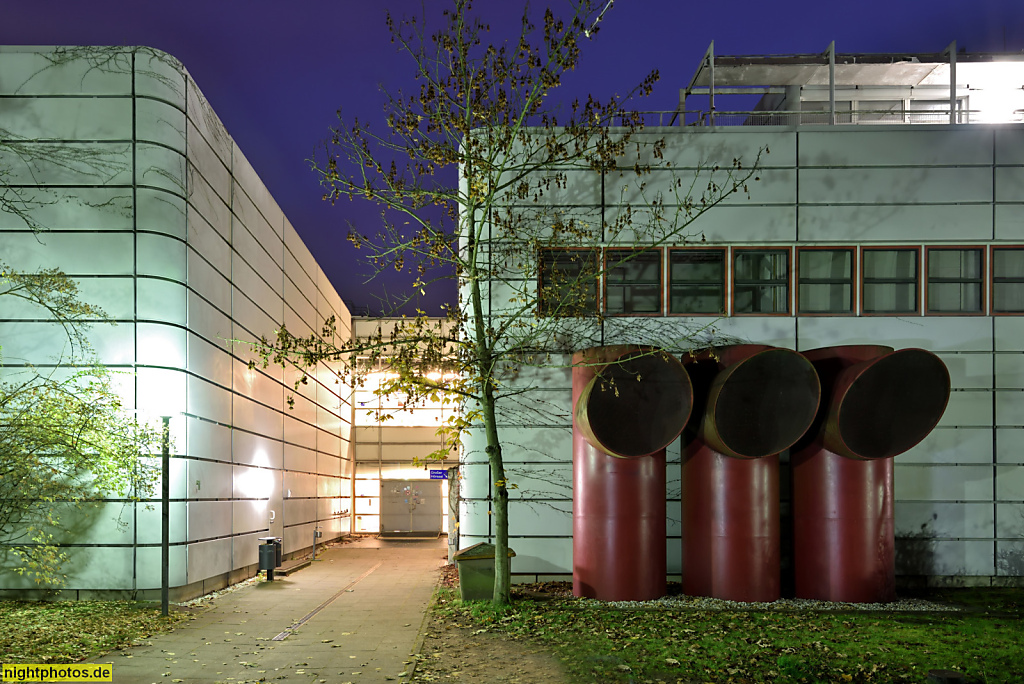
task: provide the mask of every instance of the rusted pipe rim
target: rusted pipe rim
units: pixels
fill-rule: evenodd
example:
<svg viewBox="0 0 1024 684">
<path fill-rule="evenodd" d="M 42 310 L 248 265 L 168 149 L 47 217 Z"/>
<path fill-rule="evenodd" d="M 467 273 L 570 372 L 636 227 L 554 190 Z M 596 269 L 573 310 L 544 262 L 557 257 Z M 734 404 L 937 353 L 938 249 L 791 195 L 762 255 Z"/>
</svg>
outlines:
<svg viewBox="0 0 1024 684">
<path fill-rule="evenodd" d="M 703 426 L 704 440 L 716 451 L 736 458 L 759 458 L 779 453 L 793 445 L 809 428 L 817 412 L 820 399 L 820 384 L 813 366 L 806 358 L 794 351 L 780 348 L 770 348 L 753 354 L 730 365 L 717 375 L 711 385 Z"/>
<path fill-rule="evenodd" d="M 678 359 L 661 350 L 641 349 L 627 352 L 602 368 L 581 393 L 575 408 L 576 424 L 591 444 L 612 456 L 624 458 L 637 458 L 660 451 L 677 438 L 687 422 L 692 406 L 692 389 L 688 375 Z"/>
</svg>

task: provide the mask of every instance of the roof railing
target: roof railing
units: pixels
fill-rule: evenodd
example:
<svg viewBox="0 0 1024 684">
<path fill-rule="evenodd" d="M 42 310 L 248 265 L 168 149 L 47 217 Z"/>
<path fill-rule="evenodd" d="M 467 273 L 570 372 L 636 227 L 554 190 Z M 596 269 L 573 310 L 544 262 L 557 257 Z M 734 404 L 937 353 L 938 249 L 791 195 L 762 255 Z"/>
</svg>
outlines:
<svg viewBox="0 0 1024 684">
<path fill-rule="evenodd" d="M 767 111 L 763 110 L 735 111 L 696 110 L 680 111 L 653 111 L 631 112 L 612 121 L 612 125 L 628 125 L 640 120 L 645 127 L 664 126 L 704 127 L 833 125 L 833 114 L 828 108 L 828 102 L 821 109 L 792 111 L 786 110 Z M 989 122 L 982 111 L 959 108 L 952 112 L 947 108 L 908 109 L 902 108 L 864 109 L 838 111 L 834 113 L 834 125 L 900 125 L 957 123 L 962 124 Z M 1016 110 L 1009 118 L 1000 118 L 1000 123 L 1024 123 L 1024 110 Z"/>
</svg>

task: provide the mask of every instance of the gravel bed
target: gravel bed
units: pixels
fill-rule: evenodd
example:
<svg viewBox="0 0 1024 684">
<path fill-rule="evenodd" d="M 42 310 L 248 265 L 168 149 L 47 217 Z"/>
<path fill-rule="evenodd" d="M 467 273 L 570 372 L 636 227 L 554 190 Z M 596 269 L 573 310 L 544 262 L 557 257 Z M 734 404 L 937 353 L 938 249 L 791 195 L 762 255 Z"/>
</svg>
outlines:
<svg viewBox="0 0 1024 684">
<path fill-rule="evenodd" d="M 579 605 L 606 608 L 637 609 L 677 609 L 682 608 L 696 610 L 755 610 L 804 612 L 811 611 L 873 611 L 896 612 L 960 612 L 962 608 L 942 603 L 938 603 L 920 599 L 903 599 L 886 603 L 856 603 L 834 602 L 806 599 L 781 599 L 771 602 L 741 602 L 705 597 L 679 595 L 665 597 L 648 601 L 614 601 L 610 602 L 584 598 L 573 601 Z"/>
</svg>

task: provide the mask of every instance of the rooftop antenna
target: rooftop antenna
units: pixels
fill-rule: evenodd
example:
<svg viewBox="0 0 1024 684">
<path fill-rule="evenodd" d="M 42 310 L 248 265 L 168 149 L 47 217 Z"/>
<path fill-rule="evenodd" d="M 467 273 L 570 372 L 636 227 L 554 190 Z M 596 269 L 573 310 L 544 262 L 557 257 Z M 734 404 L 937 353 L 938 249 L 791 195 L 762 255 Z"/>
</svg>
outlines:
<svg viewBox="0 0 1024 684">
<path fill-rule="evenodd" d="M 588 39 L 599 30 L 598 25 L 607 11 L 613 6 L 614 0 L 609 0 L 596 18 L 590 28 L 584 29 L 583 33 Z"/>
</svg>

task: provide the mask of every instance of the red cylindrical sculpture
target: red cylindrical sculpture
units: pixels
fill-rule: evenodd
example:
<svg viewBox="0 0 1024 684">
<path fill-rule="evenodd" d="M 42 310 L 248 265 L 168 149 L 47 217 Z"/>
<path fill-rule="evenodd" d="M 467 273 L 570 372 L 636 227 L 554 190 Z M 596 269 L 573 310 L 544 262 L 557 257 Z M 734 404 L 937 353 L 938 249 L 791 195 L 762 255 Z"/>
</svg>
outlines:
<svg viewBox="0 0 1024 684">
<path fill-rule="evenodd" d="M 689 359 L 686 365 L 695 386 L 695 410 L 707 401 L 702 415 L 696 412 L 688 431 L 682 466 L 683 530 L 683 592 L 740 601 L 773 601 L 780 597 L 779 453 L 797 441 L 811 425 L 818 409 L 820 386 L 813 366 L 797 352 L 760 345 L 741 345 L 717 350 L 718 360 L 709 355 Z"/>
<path fill-rule="evenodd" d="M 947 368 L 937 356 L 920 348 L 894 351 L 890 346 L 856 345 L 812 350 L 802 353 L 817 369 L 825 396 L 814 429 L 792 452 L 795 587 L 796 597 L 845 602 L 887 602 L 895 599 L 895 571 L 893 498 L 893 457 L 922 441 L 939 421 L 949 399 L 950 383 Z"/>
<path fill-rule="evenodd" d="M 593 348 L 573 355 L 573 594 L 603 600 L 650 600 L 666 594 L 666 538 L 665 447 L 679 436 L 689 417 L 693 397 L 689 378 L 678 359 L 660 351 L 624 346 Z"/>
</svg>

